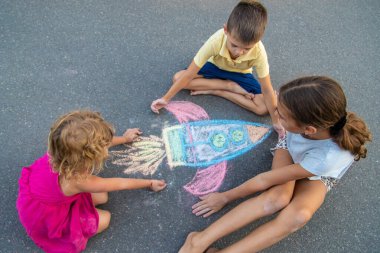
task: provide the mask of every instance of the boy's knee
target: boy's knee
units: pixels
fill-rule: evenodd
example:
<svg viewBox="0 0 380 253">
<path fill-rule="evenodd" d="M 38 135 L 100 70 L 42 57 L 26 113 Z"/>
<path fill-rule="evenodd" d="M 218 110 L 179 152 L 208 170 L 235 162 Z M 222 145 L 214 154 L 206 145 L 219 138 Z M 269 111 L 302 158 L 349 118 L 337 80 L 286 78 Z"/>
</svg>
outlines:
<svg viewBox="0 0 380 253">
<path fill-rule="evenodd" d="M 261 105 L 257 107 L 255 113 L 260 116 L 264 116 L 268 114 L 268 110 L 266 106 L 265 105 Z"/>
</svg>

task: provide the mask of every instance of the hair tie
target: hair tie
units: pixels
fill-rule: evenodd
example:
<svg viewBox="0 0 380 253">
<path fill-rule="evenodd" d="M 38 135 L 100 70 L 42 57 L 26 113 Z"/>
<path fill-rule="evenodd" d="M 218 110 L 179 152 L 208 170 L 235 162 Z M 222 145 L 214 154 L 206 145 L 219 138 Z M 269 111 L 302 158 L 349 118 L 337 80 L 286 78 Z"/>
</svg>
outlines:
<svg viewBox="0 0 380 253">
<path fill-rule="evenodd" d="M 333 135 L 334 135 L 338 134 L 340 130 L 344 127 L 347 122 L 347 113 L 345 113 L 345 115 L 338 120 L 330 129 L 330 133 Z"/>
</svg>

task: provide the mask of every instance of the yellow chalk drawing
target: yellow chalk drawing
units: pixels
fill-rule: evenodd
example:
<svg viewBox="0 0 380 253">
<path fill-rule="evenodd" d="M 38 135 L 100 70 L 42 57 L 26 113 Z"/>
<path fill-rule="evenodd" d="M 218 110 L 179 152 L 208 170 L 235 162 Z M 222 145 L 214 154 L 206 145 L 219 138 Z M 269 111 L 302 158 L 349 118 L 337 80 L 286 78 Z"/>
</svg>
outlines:
<svg viewBox="0 0 380 253">
<path fill-rule="evenodd" d="M 148 137 L 141 137 L 140 141 L 125 145 L 127 149 L 120 151 L 113 151 L 110 153 L 119 159 L 114 160 L 112 164 L 120 165 L 129 167 L 123 172 L 129 174 L 139 172 L 145 175 L 151 175 L 155 173 L 159 165 L 166 156 L 165 151 L 164 145 L 162 141 L 159 137 L 152 135 Z"/>
</svg>

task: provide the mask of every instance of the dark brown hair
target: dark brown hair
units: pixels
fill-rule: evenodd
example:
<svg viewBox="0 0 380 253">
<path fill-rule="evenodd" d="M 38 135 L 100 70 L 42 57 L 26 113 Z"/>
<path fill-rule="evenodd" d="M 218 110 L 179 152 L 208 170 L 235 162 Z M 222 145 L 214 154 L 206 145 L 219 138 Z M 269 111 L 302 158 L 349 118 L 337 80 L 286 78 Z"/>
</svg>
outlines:
<svg viewBox="0 0 380 253">
<path fill-rule="evenodd" d="M 349 151 L 355 156 L 355 160 L 366 157 L 367 150 L 365 146 L 366 142 L 371 141 L 371 134 L 365 122 L 354 113 L 346 111 L 347 104 L 345 95 L 340 85 L 334 80 L 328 77 L 322 76 L 307 76 L 292 81 L 282 86 L 279 93 L 279 102 L 287 108 L 296 122 L 300 125 L 310 125 L 317 128 L 328 129 L 333 140 L 342 148 Z"/>
<path fill-rule="evenodd" d="M 99 172 L 102 168 L 104 160 L 107 158 L 108 153 L 107 149 L 111 142 L 113 137 L 114 131 L 113 127 L 101 117 L 100 113 L 84 110 L 70 112 L 62 116 L 55 121 L 51 128 L 48 140 L 48 151 L 50 158 L 50 162 L 54 170 L 67 179 L 76 178 L 83 178 L 91 174 Z"/>
<path fill-rule="evenodd" d="M 234 34 L 241 42 L 246 44 L 255 43 L 259 41 L 262 37 L 264 33 L 267 22 L 267 12 L 264 6 L 257 1 L 249 0 L 241 0 L 233 10 L 228 19 L 227 24 L 227 31 Z"/>
</svg>

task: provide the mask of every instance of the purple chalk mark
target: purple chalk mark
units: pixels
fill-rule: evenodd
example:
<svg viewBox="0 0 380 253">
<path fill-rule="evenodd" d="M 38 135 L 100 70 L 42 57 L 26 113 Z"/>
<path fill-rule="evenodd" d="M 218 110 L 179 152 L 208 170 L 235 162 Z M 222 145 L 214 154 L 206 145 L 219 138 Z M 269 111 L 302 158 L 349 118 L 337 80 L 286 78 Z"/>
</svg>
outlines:
<svg viewBox="0 0 380 253">
<path fill-rule="evenodd" d="M 221 185 L 224 179 L 227 169 L 227 162 L 223 160 L 223 162 L 213 165 L 207 168 L 202 170 L 198 170 L 192 181 L 185 185 L 184 189 L 195 196 L 199 196 L 204 195 L 217 191 Z"/>
<path fill-rule="evenodd" d="M 193 103 L 185 101 L 173 101 L 166 105 L 165 108 L 166 109 L 174 115 L 180 123 L 185 123 L 191 121 L 196 121 L 204 119 L 209 119 L 209 117 L 205 110 L 201 107 Z"/>
</svg>

